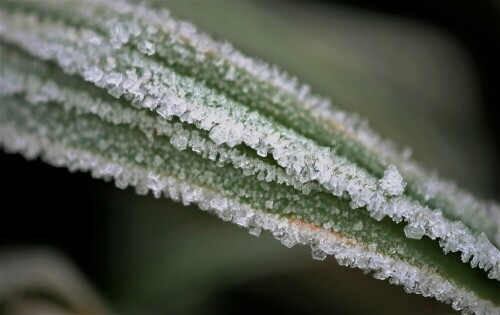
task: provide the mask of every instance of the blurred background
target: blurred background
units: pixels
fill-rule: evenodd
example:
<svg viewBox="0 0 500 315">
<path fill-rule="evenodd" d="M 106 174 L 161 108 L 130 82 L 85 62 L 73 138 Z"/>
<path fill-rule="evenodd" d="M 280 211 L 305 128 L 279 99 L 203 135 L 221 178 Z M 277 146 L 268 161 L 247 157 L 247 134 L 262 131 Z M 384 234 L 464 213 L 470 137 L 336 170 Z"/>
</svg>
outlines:
<svg viewBox="0 0 500 315">
<path fill-rule="evenodd" d="M 451 314 L 449 306 L 419 296 L 406 294 L 403 289 L 364 275 L 361 271 L 340 267 L 331 257 L 323 262 L 313 261 L 306 247 L 286 248 L 268 236 L 255 237 L 240 229 L 197 210 L 167 200 L 135 195 L 131 189 L 119 190 L 111 183 L 94 180 L 88 175 L 51 167 L 39 161 L 26 161 L 20 156 L 0 153 L 0 166 L 3 204 L 0 216 L 0 314 L 31 314 L 41 311 L 51 314 L 112 312 L 122 314 L 236 314 L 271 313 L 306 314 Z M 358 113 L 383 135 L 412 148 L 414 157 L 425 165 L 483 198 L 499 200 L 499 167 L 500 139 L 495 129 L 499 119 L 500 29 L 500 4 L 495 1 L 376 1 L 317 3 L 286 1 L 233 2 L 229 1 L 154 1 L 153 5 L 168 7 L 177 18 L 189 20 L 218 39 L 227 39 L 245 53 L 278 65 L 311 85 L 316 92 L 329 96 L 335 105 Z"/>
</svg>

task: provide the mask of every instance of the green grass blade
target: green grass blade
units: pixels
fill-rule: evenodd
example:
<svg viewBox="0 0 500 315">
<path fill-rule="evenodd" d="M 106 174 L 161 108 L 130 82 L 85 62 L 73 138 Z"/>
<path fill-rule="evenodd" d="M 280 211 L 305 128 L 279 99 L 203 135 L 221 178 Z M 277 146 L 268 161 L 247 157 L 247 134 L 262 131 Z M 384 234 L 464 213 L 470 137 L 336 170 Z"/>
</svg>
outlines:
<svg viewBox="0 0 500 315">
<path fill-rule="evenodd" d="M 375 272 L 375 277 L 403 285 L 408 292 L 420 293 L 452 304 L 453 308 L 476 313 L 499 313 L 500 251 L 489 239 L 498 244 L 498 205 L 481 201 L 446 182 L 430 176 L 417 164 L 395 150 L 365 125 L 311 92 L 288 75 L 262 62 L 248 58 L 227 44 L 221 44 L 198 32 L 191 24 L 176 21 L 163 11 L 159 13 L 147 6 L 107 1 L 73 1 L 62 7 L 59 2 L 4 1 L 0 5 L 0 52 L 5 63 L 0 69 L 0 145 L 9 152 L 18 152 L 29 158 L 40 156 L 49 163 L 75 170 L 90 171 L 95 177 L 114 180 L 118 187 L 133 186 L 140 195 L 150 191 L 158 197 L 162 195 L 187 204 L 194 203 L 226 220 L 247 228 L 256 235 L 265 229 L 289 248 L 297 243 L 311 245 L 313 258 L 322 260 L 330 253 L 342 264 Z"/>
</svg>

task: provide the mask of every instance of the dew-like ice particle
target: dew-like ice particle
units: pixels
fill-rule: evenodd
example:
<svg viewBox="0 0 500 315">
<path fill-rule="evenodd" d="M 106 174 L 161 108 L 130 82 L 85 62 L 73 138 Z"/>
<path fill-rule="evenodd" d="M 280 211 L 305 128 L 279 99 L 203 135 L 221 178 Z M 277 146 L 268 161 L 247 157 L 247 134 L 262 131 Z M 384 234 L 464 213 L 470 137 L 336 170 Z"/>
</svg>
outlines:
<svg viewBox="0 0 500 315">
<path fill-rule="evenodd" d="M 152 42 L 145 40 L 144 41 L 140 41 L 138 44 L 138 49 L 143 53 L 149 56 L 153 55 L 155 52 L 155 44 Z"/>
<path fill-rule="evenodd" d="M 363 229 L 363 223 L 360 221 L 356 222 L 353 226 L 353 228 L 355 231 L 359 231 Z"/>
<path fill-rule="evenodd" d="M 321 261 L 325 260 L 325 259 L 327 255 L 324 251 L 318 248 L 313 250 L 312 249 L 311 254 L 313 259 Z"/>
<path fill-rule="evenodd" d="M 90 68 L 85 70 L 84 73 L 84 77 L 86 81 L 94 82 L 94 83 L 99 81 L 103 75 L 103 74 L 102 70 L 97 67 L 92 67 Z"/>
<path fill-rule="evenodd" d="M 396 166 L 390 165 L 384 172 L 383 178 L 379 180 L 379 184 L 380 188 L 384 191 L 387 196 L 398 196 L 402 194 L 406 185 Z"/>
<path fill-rule="evenodd" d="M 424 234 L 425 236 L 425 229 L 419 225 L 414 224 L 410 223 L 411 224 L 407 224 L 404 229 L 405 234 L 408 238 L 417 239 L 421 239 Z"/>
<path fill-rule="evenodd" d="M 188 137 L 186 134 L 182 133 L 178 133 L 174 135 L 173 135 L 171 139 L 170 138 L 170 143 L 177 149 L 181 151 L 185 149 L 186 149 L 188 142 Z"/>
</svg>

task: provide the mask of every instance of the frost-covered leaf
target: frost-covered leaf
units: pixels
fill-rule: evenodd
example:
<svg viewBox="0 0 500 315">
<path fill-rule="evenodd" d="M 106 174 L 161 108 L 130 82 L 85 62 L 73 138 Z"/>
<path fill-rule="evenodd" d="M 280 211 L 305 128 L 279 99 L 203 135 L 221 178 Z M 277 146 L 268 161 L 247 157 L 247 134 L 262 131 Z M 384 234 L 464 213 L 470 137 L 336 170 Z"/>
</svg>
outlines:
<svg viewBox="0 0 500 315">
<path fill-rule="evenodd" d="M 23 0 L 0 2 L 0 49 L 2 60 L 0 71 L 0 142 L 5 151 L 22 153 L 27 158 L 41 157 L 49 163 L 72 170 L 89 171 L 96 177 L 114 181 L 119 188 L 133 186 L 140 195 L 151 191 L 157 198 L 162 195 L 187 205 L 193 203 L 225 220 L 246 228 L 255 236 L 266 230 L 289 248 L 299 243 L 311 246 L 313 259 L 323 260 L 330 254 L 341 264 L 374 272 L 374 276 L 404 286 L 407 291 L 434 297 L 466 312 L 481 313 L 499 313 L 500 252 L 497 247 L 500 242 L 499 206 L 492 202 L 484 202 L 427 172 L 389 141 L 381 138 L 358 118 L 332 106 L 328 100 L 313 94 L 308 86 L 274 67 L 244 55 L 229 44 L 216 42 L 190 24 L 173 19 L 168 12 L 132 3 L 100 0 L 67 2 Z M 462 255 L 447 255 L 451 251 Z"/>
</svg>

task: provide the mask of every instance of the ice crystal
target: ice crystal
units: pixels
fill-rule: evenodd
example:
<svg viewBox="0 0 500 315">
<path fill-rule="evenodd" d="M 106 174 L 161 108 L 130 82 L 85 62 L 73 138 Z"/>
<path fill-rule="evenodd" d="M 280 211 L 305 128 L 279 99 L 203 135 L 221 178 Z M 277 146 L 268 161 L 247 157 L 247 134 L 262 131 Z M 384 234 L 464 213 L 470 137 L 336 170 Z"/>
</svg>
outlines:
<svg viewBox="0 0 500 315">
<path fill-rule="evenodd" d="M 360 221 L 359 221 L 355 223 L 353 227 L 355 229 L 353 230 L 359 231 L 363 229 L 363 223 Z"/>
<path fill-rule="evenodd" d="M 382 179 L 380 179 L 379 184 L 384 193 L 389 196 L 397 196 L 402 194 L 406 185 L 402 177 L 398 171 L 396 166 L 390 165 L 385 171 Z"/>
<path fill-rule="evenodd" d="M 155 44 L 149 41 L 140 41 L 138 45 L 138 49 L 143 53 L 150 56 L 155 54 Z"/>
</svg>

